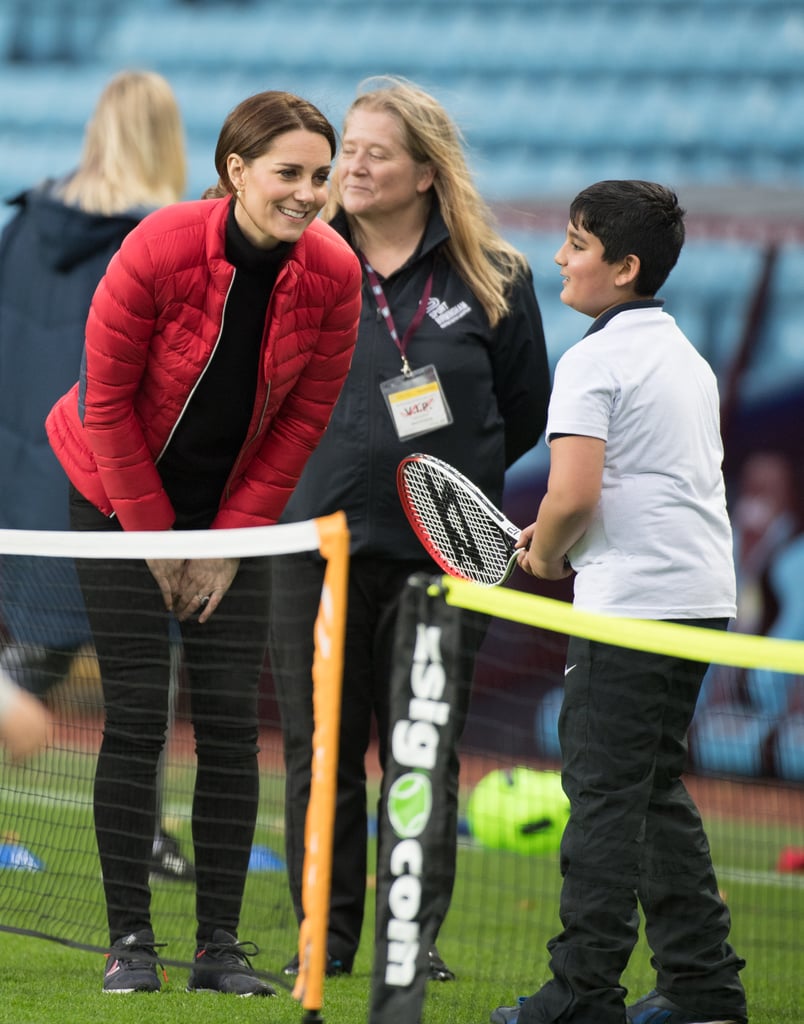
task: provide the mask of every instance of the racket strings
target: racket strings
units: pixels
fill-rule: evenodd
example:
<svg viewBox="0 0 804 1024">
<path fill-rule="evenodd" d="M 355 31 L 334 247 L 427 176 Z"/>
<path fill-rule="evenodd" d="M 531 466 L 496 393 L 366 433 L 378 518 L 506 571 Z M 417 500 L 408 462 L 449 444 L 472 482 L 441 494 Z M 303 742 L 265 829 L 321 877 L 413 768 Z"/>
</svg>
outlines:
<svg viewBox="0 0 804 1024">
<path fill-rule="evenodd" d="M 409 463 L 405 469 L 405 479 L 410 507 L 422 533 L 427 535 L 436 560 L 448 572 L 484 585 L 493 585 L 506 578 L 513 547 L 496 523 L 472 494 L 464 492 L 455 481 L 434 474 L 431 468 L 418 463 Z"/>
</svg>

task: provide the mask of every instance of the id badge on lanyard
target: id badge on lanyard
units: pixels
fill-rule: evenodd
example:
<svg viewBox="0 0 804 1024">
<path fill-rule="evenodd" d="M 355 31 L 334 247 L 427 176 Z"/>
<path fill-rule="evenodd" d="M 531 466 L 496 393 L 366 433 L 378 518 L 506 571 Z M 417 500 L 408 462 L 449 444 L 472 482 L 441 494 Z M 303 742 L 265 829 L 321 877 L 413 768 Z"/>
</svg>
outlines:
<svg viewBox="0 0 804 1024">
<path fill-rule="evenodd" d="M 380 388 L 400 440 L 415 437 L 441 428 L 452 422 L 452 415 L 443 392 L 435 366 L 431 364 L 380 383 Z"/>
<path fill-rule="evenodd" d="M 403 440 L 438 430 L 454 421 L 435 366 L 431 364 L 416 370 L 411 369 L 406 356 L 408 343 L 423 320 L 432 288 L 432 272 L 428 277 L 414 317 L 400 342 L 390 309 L 377 274 L 361 253 L 361 259 L 365 268 L 379 311 L 384 318 L 390 334 L 402 357 L 402 373 L 398 376 L 382 382 L 380 388 L 399 439 Z"/>
</svg>

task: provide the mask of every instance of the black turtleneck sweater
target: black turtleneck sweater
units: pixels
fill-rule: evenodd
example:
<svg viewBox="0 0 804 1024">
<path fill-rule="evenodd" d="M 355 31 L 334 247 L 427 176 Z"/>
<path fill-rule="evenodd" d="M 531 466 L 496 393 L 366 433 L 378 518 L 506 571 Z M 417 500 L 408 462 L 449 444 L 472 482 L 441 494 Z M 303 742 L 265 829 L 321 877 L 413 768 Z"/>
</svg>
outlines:
<svg viewBox="0 0 804 1024">
<path fill-rule="evenodd" d="M 201 377 L 158 465 L 164 486 L 176 512 L 175 529 L 206 529 L 215 517 L 228 476 L 245 441 L 253 410 L 268 303 L 282 263 L 292 247 L 290 243 L 282 243 L 270 250 L 259 249 L 250 243 L 235 222 L 233 201 L 228 216 L 225 247 L 226 259 L 236 267 L 226 304 L 217 347 Z"/>
</svg>

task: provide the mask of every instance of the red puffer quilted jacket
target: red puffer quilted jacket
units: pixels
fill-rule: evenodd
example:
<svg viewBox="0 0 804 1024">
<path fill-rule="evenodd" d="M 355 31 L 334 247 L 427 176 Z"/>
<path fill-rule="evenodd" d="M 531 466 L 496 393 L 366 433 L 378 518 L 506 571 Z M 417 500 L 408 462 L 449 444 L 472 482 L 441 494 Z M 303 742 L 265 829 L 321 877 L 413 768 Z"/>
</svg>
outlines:
<svg viewBox="0 0 804 1024">
<path fill-rule="evenodd" d="M 46 422 L 50 443 L 73 485 L 107 515 L 115 514 L 127 530 L 164 530 L 173 526 L 174 513 L 155 466 L 216 346 L 235 269 L 223 256 L 229 198 L 181 203 L 150 214 L 124 241 L 95 293 L 87 323 L 85 355 L 79 382 L 55 404 Z M 309 456 L 326 427 L 350 365 L 360 310 L 361 267 L 351 248 L 328 226 L 317 220 L 306 229 L 281 269 L 268 308 L 256 399 L 247 438 L 230 475 L 213 528 L 271 525 L 278 520 Z"/>
</svg>

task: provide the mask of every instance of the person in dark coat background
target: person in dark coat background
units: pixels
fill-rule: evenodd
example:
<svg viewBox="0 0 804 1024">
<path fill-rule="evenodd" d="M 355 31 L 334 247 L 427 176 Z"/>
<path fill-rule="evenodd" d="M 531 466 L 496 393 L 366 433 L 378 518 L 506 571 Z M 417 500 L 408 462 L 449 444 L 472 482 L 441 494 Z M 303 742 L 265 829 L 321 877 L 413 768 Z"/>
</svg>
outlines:
<svg viewBox="0 0 804 1024">
<path fill-rule="evenodd" d="M 0 240 L 0 529 L 69 530 L 68 482 L 46 438 L 45 419 L 53 404 L 76 380 L 81 363 L 87 315 L 95 288 L 125 236 L 150 212 L 184 197 L 187 169 L 181 112 L 169 83 L 157 73 L 134 70 L 118 72 L 106 85 L 87 124 L 79 167 L 64 176 L 48 179 L 8 200 L 13 211 Z M 0 664 L 19 685 L 42 697 L 67 675 L 79 650 L 91 650 L 92 637 L 72 560 L 7 555 L 0 559 L 0 617 L 6 638 Z M 161 828 L 155 840 L 153 871 L 166 877 L 192 878 L 192 866 L 181 854 L 175 839 Z"/>
</svg>

